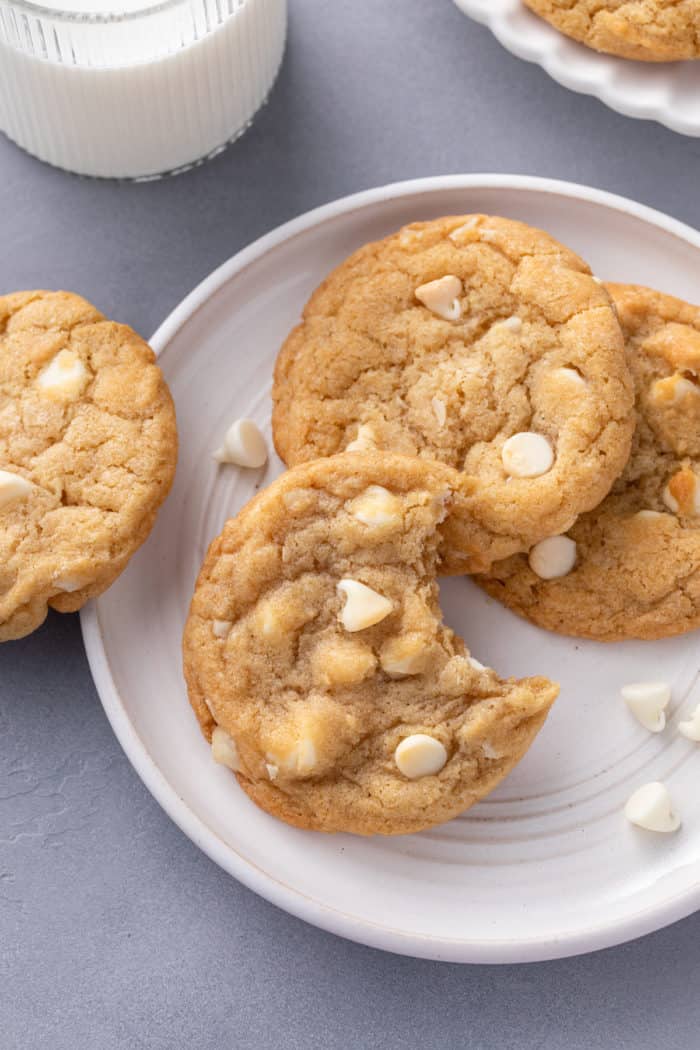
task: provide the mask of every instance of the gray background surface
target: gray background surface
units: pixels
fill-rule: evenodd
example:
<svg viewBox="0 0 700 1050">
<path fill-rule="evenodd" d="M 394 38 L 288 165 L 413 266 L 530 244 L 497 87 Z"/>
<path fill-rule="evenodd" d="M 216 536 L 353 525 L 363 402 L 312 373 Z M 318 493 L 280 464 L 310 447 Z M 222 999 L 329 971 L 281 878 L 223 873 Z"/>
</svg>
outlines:
<svg viewBox="0 0 700 1050">
<path fill-rule="evenodd" d="M 0 1044 L 3 1050 L 244 1047 L 263 1048 L 429 1047 L 675 1050 L 699 1045 L 700 915 L 626 946 L 571 960 L 525 966 L 463 967 L 399 958 L 341 941 L 281 913 L 219 871 L 165 816 L 138 780 L 111 733 L 90 679 L 76 616 L 52 616 L 33 637 L 3 646 L 0 655 Z M 626 195 L 700 226 L 700 144 L 652 124 L 629 120 L 552 82 L 545 73 L 508 55 L 487 31 L 465 19 L 447 0 L 291 0 L 290 40 L 285 63 L 269 104 L 243 139 L 215 161 L 173 180 L 137 185 L 82 180 L 44 166 L 0 137 L 1 289 L 60 287 L 78 290 L 111 315 L 149 335 L 181 297 L 220 262 L 275 225 L 332 198 L 389 181 L 430 174 L 479 171 L 535 173 L 587 183 Z"/>
</svg>

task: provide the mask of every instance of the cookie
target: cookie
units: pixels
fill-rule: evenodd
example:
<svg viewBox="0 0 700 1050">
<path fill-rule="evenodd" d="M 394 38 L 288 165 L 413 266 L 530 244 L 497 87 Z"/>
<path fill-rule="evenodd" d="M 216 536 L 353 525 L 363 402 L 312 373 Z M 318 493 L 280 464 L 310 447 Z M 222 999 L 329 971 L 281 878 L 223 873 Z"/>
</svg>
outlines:
<svg viewBox="0 0 700 1050">
<path fill-rule="evenodd" d="M 147 536 L 173 479 L 177 454 L 177 432 L 172 400 L 150 347 L 129 327 L 109 321 L 82 297 L 66 292 L 32 291 L 0 296 L 0 629 L 0 641 L 21 637 L 36 629 L 46 617 L 49 606 L 62 612 L 78 610 L 88 599 L 101 593 L 118 575 Z"/>
<path fill-rule="evenodd" d="M 524 0 L 525 5 L 563 33 L 598 51 L 632 59 L 655 62 L 700 58 L 700 0 L 606 0 Z"/>
<path fill-rule="evenodd" d="M 462 641 L 442 623 L 435 576 L 443 521 L 461 497 L 450 489 L 446 471 L 439 465 L 400 455 L 370 453 L 338 455 L 292 468 L 248 504 L 211 545 L 196 585 L 183 640 L 184 667 L 190 701 L 216 758 L 233 769 L 243 790 L 263 809 L 289 823 L 305 829 L 390 834 L 413 832 L 451 819 L 489 792 L 523 755 L 544 721 L 559 688 L 544 678 L 505 681 L 470 657 Z"/>
<path fill-rule="evenodd" d="M 375 447 L 440 461 L 451 468 L 455 489 L 463 475 L 478 475 L 483 485 L 470 501 L 469 512 L 492 537 L 484 555 L 492 560 L 526 549 L 545 536 L 568 529 L 578 514 L 598 504 L 626 464 L 633 430 L 633 390 L 621 332 L 607 292 L 578 257 L 543 232 L 509 219 L 474 214 L 412 224 L 381 242 L 366 245 L 338 267 L 315 292 L 280 353 L 275 370 L 273 428 L 276 447 L 285 463 L 292 465 L 347 449 Z M 489 566 L 476 564 L 455 545 L 448 557 L 449 571 L 477 571 Z"/>
<path fill-rule="evenodd" d="M 565 537 L 550 539 L 534 548 L 529 557 L 518 555 L 494 567 L 489 576 L 476 578 L 489 593 L 532 622 L 553 631 L 600 640 L 655 639 L 678 634 L 700 626 L 700 308 L 661 293 L 637 286 L 609 285 L 627 341 L 630 361 L 635 378 L 637 424 L 631 457 L 623 474 L 600 506 L 580 519 Z"/>
</svg>

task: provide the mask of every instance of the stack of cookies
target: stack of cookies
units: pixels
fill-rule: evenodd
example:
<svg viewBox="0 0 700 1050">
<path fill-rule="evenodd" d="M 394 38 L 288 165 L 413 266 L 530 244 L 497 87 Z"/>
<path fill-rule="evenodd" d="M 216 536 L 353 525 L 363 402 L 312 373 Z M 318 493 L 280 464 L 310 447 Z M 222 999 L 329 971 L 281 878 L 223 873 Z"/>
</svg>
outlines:
<svg viewBox="0 0 700 1050">
<path fill-rule="evenodd" d="M 492 789 L 522 756 L 539 730 L 559 689 L 545 678 L 505 679 L 479 663 L 441 619 L 437 575 L 467 573 L 521 616 L 552 630 L 594 638 L 656 637 L 689 629 L 700 622 L 700 491 L 697 487 L 700 450 L 700 310 L 646 289 L 602 284 L 578 256 L 543 232 L 508 219 L 472 214 L 413 224 L 352 254 L 315 292 L 277 358 L 273 392 L 274 444 L 289 470 L 228 523 L 209 551 L 197 584 L 184 637 L 184 665 L 191 702 L 216 758 L 233 769 L 249 797 L 272 814 L 303 828 L 391 834 L 418 830 L 454 817 Z"/>
</svg>

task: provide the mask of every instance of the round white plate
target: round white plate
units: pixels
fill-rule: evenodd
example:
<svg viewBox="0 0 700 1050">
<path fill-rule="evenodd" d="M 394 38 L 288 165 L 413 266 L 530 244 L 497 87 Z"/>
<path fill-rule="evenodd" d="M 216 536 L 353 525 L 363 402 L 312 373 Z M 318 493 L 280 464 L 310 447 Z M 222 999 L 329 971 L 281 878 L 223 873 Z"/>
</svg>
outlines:
<svg viewBox="0 0 700 1050">
<path fill-rule="evenodd" d="M 599 53 L 565 36 L 526 8 L 520 0 L 454 0 L 457 6 L 468 15 L 489 27 L 503 46 L 520 58 L 539 64 L 560 84 L 575 91 L 595 96 L 614 110 L 630 117 L 655 120 L 682 134 L 700 137 L 700 61 L 657 63 L 639 62 Z"/>
<path fill-rule="evenodd" d="M 194 581 L 208 542 L 257 489 L 282 470 L 276 457 L 259 472 L 217 467 L 210 455 L 235 417 L 252 416 L 270 435 L 270 379 L 276 352 L 315 284 L 353 249 L 412 220 L 471 211 L 499 212 L 546 228 L 586 257 L 600 276 L 648 283 L 693 299 L 700 270 L 700 234 L 639 205 L 584 187 L 526 177 L 478 175 L 426 179 L 377 189 L 324 206 L 264 237 L 220 267 L 177 308 L 152 339 L 177 404 L 181 449 L 175 485 L 149 540 L 111 590 L 83 611 L 83 630 L 91 668 L 108 717 L 134 767 L 166 811 L 197 844 L 231 874 L 279 906 L 319 926 L 367 944 L 408 954 L 449 960 L 490 962 L 544 959 L 622 942 L 687 914 L 700 905 L 700 751 L 675 731 L 681 712 L 691 707 L 698 666 L 698 634 L 656 643 L 597 644 L 558 637 L 529 626 L 486 597 L 467 579 L 452 579 L 442 586 L 446 618 L 465 638 L 477 657 L 505 674 L 546 673 L 562 683 L 561 696 L 534 746 L 519 767 L 491 797 L 448 825 L 414 836 L 389 839 L 322 835 L 291 829 L 255 808 L 226 769 L 214 764 L 187 702 L 180 664 L 180 639 Z M 667 782 L 684 817 L 683 829 L 674 836 L 653 835 L 627 825 L 621 810 L 633 788 L 655 778 Z M 638 726 L 618 696 L 621 684 L 650 677 L 674 684 L 670 727 L 657 737 Z"/>
</svg>

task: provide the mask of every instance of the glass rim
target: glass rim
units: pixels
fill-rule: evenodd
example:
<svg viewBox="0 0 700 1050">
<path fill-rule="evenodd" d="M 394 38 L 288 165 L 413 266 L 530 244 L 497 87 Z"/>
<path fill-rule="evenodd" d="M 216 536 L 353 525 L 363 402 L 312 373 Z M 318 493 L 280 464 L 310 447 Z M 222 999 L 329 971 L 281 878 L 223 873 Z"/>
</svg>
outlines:
<svg viewBox="0 0 700 1050">
<path fill-rule="evenodd" d="M 37 3 L 32 0 L 0 0 L 0 13 L 3 8 L 31 15 L 35 18 L 70 23 L 90 25 L 100 25 L 119 24 L 164 12 L 178 7 L 191 5 L 194 0 L 156 0 L 150 3 L 144 0 L 144 6 L 132 10 L 99 12 L 95 11 L 67 11 L 49 7 L 42 3 Z M 235 8 L 225 13 L 233 15 L 247 4 L 249 0 L 234 0 Z"/>
</svg>

